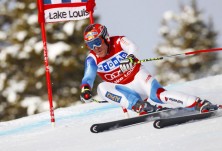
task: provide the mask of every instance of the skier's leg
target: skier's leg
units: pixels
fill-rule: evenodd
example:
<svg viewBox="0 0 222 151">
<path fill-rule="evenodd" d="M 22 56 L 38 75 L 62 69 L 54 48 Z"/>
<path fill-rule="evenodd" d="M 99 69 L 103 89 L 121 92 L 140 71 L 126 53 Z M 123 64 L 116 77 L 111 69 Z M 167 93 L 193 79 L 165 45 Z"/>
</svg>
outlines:
<svg viewBox="0 0 222 151">
<path fill-rule="evenodd" d="M 112 103 L 116 103 L 126 108 L 131 110 L 132 108 L 132 106 L 134 106 L 138 100 L 141 100 L 141 97 L 133 90 L 124 85 L 121 85 L 107 82 L 103 82 L 98 85 L 97 91 L 100 97 L 104 98 L 103 99 L 108 101 Z"/>
<path fill-rule="evenodd" d="M 198 97 L 191 95 L 186 94 L 181 92 L 174 91 L 170 91 L 166 90 L 160 86 L 160 85 L 155 79 L 153 82 L 153 88 L 151 91 L 151 99 L 158 101 L 161 100 L 162 102 L 171 104 L 177 107 L 184 107 L 188 108 L 202 112 L 206 112 L 218 109 L 217 105 L 214 105 L 210 102 L 206 100 L 202 100 Z"/>
<path fill-rule="evenodd" d="M 212 110 L 216 109 L 216 106 L 211 104 L 209 101 L 203 101 L 198 97 L 184 93 L 175 91 L 171 91 L 165 90 L 162 86 L 156 79 L 152 77 L 146 69 L 142 68 L 141 69 L 135 77 L 134 81 L 131 83 L 133 83 L 135 88 L 138 87 L 135 85 L 139 85 L 141 90 L 138 92 L 146 93 L 148 93 L 147 94 L 151 100 L 157 103 L 164 103 L 171 104 L 176 107 L 184 107 L 203 112 L 205 110 Z"/>
<path fill-rule="evenodd" d="M 143 100 L 139 94 L 135 91 L 134 90 L 129 88 L 130 86 L 130 84 L 124 85 L 115 84 L 106 82 L 102 82 L 104 83 L 99 84 L 97 91 L 98 91 L 99 96 L 108 101 L 113 103 L 117 103 L 122 106 L 126 108 L 134 111 L 138 113 L 140 113 L 140 115 L 149 113 L 154 112 L 158 110 L 163 109 L 156 106 L 152 105 L 148 102 L 142 101 Z"/>
</svg>

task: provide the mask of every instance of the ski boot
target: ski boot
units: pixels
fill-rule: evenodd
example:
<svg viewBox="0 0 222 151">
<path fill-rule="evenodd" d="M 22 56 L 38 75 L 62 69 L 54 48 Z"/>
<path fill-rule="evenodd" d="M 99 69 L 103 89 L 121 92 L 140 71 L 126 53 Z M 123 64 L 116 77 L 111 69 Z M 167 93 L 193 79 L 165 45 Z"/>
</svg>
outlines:
<svg viewBox="0 0 222 151">
<path fill-rule="evenodd" d="M 151 113 L 164 110 L 168 109 L 168 108 L 160 106 L 152 105 L 148 102 L 142 101 L 137 101 L 137 103 L 131 108 L 136 112 L 140 114 L 138 115 L 142 115 Z"/>
<path fill-rule="evenodd" d="M 218 109 L 218 106 L 213 104 L 207 100 L 203 100 L 199 99 L 197 101 L 196 110 L 200 111 L 202 113 L 213 111 Z"/>
</svg>

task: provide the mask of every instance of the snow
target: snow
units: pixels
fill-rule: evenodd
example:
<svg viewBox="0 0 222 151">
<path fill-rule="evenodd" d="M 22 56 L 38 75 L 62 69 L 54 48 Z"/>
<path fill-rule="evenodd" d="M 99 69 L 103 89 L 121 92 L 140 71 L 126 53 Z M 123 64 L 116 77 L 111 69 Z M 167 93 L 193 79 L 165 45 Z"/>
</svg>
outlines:
<svg viewBox="0 0 222 151">
<path fill-rule="evenodd" d="M 48 56 L 49 60 L 54 62 L 56 59 L 56 57 L 64 53 L 65 52 L 70 50 L 70 46 L 67 44 L 63 42 L 58 42 L 56 43 L 52 43 L 54 44 L 48 43 L 47 44 L 48 52 Z M 35 52 L 37 53 L 41 53 L 43 49 L 42 42 L 37 42 L 34 46 Z"/>
<path fill-rule="evenodd" d="M 171 21 L 174 17 L 174 12 L 170 10 L 168 11 L 166 11 L 163 15 L 163 19 L 167 21 Z"/>
<path fill-rule="evenodd" d="M 4 39 L 4 41 L 7 37 L 7 34 L 4 32 L 0 31 L 0 39 Z"/>
<path fill-rule="evenodd" d="M 38 22 L 38 16 L 35 14 L 28 16 L 27 22 L 29 23 L 27 24 L 33 25 Z"/>
<path fill-rule="evenodd" d="M 0 141 L 1 151 L 31 151 L 69 151 L 73 150 L 80 151 L 133 151 L 137 150 L 142 151 L 150 150 L 151 151 L 188 151 L 186 150 L 194 151 L 201 150 L 205 151 L 209 150 L 214 151 L 218 151 L 222 149 L 221 138 L 222 140 L 222 133 L 221 129 L 222 125 L 222 117 L 208 119 L 196 122 L 190 122 L 182 125 L 165 128 L 160 130 L 153 128 L 152 123 L 153 122 L 141 124 L 107 132 L 95 134 L 90 132 L 89 127 L 95 123 L 110 121 L 125 118 L 121 108 L 113 104 L 103 104 L 92 103 L 88 104 L 80 104 L 66 108 L 59 108 L 55 110 L 56 126 L 53 128 L 50 123 L 49 112 L 45 112 L 11 121 L 0 123 Z M 199 96 L 203 98 L 208 99 L 214 103 L 221 104 L 222 92 L 221 94 L 222 86 L 222 75 L 216 75 L 197 80 L 188 82 L 169 85 L 165 88 L 167 89 L 180 91 Z M 137 115 L 129 110 L 130 116 L 135 116 Z"/>
<path fill-rule="evenodd" d="M 28 32 L 26 31 L 20 31 L 15 34 L 17 38 L 17 40 L 21 41 L 25 41 L 24 40 L 28 34 Z"/>
<path fill-rule="evenodd" d="M 12 45 L 14 46 L 9 46 L 5 48 L 4 47 L 4 51 L 1 51 L 0 56 L 0 61 L 4 62 L 6 59 L 7 55 L 9 55 L 9 54 L 13 57 L 15 57 L 19 52 L 20 46 L 18 45 Z"/>
<path fill-rule="evenodd" d="M 70 46 L 64 42 L 59 42 L 52 44 L 48 44 L 48 50 L 49 50 L 48 52 L 49 60 L 55 61 L 56 57 L 64 53 L 65 52 L 70 50 Z"/>
<path fill-rule="evenodd" d="M 28 115 L 32 115 L 36 112 L 35 111 L 41 112 L 49 110 L 48 109 L 48 102 L 44 101 L 43 102 L 41 97 L 36 97 L 36 96 L 34 97 L 25 97 L 24 100 L 20 101 L 23 103 L 21 103 L 22 107 L 28 108 L 27 109 L 27 110 Z M 54 106 L 55 107 L 56 107 L 55 103 Z"/>
<path fill-rule="evenodd" d="M 3 96 L 7 97 L 8 102 L 12 103 L 16 103 L 17 97 L 17 93 L 23 92 L 26 87 L 27 83 L 25 80 L 17 81 L 12 79 L 10 80 L 9 81 L 9 86 L 2 92 Z"/>
<path fill-rule="evenodd" d="M 75 28 L 75 23 L 73 22 L 67 22 L 66 24 L 65 22 L 63 29 L 65 33 L 69 36 L 71 36 L 73 34 L 74 26 Z"/>
</svg>

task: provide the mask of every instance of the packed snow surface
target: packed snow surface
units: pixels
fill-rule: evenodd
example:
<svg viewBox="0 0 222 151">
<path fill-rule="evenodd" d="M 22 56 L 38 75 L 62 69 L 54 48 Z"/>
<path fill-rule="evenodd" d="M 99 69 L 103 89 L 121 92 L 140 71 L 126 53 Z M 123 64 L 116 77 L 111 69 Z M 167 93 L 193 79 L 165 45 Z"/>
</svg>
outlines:
<svg viewBox="0 0 222 151">
<path fill-rule="evenodd" d="M 90 132 L 90 126 L 95 123 L 110 121 L 125 118 L 121 108 L 113 104 L 102 103 L 104 104 L 93 103 L 89 104 L 82 104 L 65 108 L 60 108 L 55 110 L 56 123 L 54 128 L 51 126 L 49 114 L 50 113 L 46 112 L 11 121 L 0 123 L 0 150 L 3 151 L 136 151 L 134 150 L 143 151 L 208 151 L 218 151 L 222 150 L 222 129 L 222 117 L 212 118 L 199 121 L 193 121 L 185 124 L 173 126 L 162 129 L 155 129 L 151 122 L 127 127 L 102 133 L 95 134 Z M 214 103 L 222 104 L 222 75 L 217 75 L 190 82 L 174 84 L 167 86 L 166 89 L 175 90 L 198 96 L 209 100 Z M 136 116 L 134 112 L 129 111 L 130 116 Z"/>
</svg>

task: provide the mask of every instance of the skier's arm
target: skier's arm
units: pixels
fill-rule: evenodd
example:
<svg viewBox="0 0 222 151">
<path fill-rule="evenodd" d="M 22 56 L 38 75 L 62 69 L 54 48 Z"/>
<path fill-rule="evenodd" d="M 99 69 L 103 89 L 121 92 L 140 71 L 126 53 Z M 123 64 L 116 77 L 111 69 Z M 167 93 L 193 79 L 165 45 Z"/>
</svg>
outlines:
<svg viewBox="0 0 222 151">
<path fill-rule="evenodd" d="M 134 54 L 132 55 L 137 56 L 138 52 L 138 49 L 136 45 L 130 40 L 126 37 L 122 37 L 120 40 L 120 44 L 123 50 L 127 52 L 129 54 L 127 55 Z"/>
<path fill-rule="evenodd" d="M 137 56 L 137 48 L 135 44 L 131 41 L 125 37 L 122 37 L 120 40 L 120 45 L 122 48 L 128 55 L 126 58 L 120 61 L 120 70 L 123 72 L 125 72 L 131 69 L 132 67 L 133 69 L 134 63 L 137 59 L 138 60 L 135 56 Z"/>
<path fill-rule="evenodd" d="M 81 95 L 80 97 L 81 101 L 87 103 L 85 102 L 90 102 L 91 100 L 92 95 L 91 93 L 91 89 L 92 91 L 94 81 L 96 77 L 97 70 L 97 66 L 94 59 L 91 57 L 87 57 L 85 61 L 85 65 L 84 76 L 82 80 L 81 87 Z"/>
</svg>

